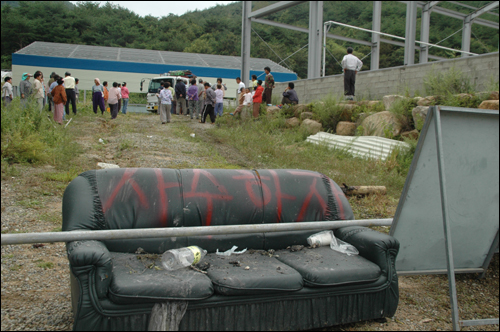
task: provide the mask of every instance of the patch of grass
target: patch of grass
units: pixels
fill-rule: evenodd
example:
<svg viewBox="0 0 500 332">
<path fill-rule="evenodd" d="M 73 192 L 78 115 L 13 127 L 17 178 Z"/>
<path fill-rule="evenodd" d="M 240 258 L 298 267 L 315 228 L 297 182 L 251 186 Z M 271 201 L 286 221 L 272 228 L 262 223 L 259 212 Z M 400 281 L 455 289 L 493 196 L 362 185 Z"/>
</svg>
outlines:
<svg viewBox="0 0 500 332">
<path fill-rule="evenodd" d="M 412 111 L 417 105 L 417 101 L 413 98 L 403 98 L 405 99 L 398 100 L 393 103 L 388 111 L 396 115 L 397 118 L 403 127 L 401 132 L 410 131 L 415 128 L 414 120 L 413 119 Z M 387 138 L 394 138 L 388 136 L 386 135 Z"/>
<path fill-rule="evenodd" d="M 135 148 L 135 146 L 132 141 L 128 140 L 129 139 L 124 139 L 123 141 L 122 139 L 118 147 L 119 151 L 122 151 L 130 149 Z"/>
<path fill-rule="evenodd" d="M 50 222 L 56 224 L 61 224 L 62 220 L 61 213 L 45 213 L 40 216 L 40 218 L 41 220 Z"/>
<path fill-rule="evenodd" d="M 8 268 L 12 271 L 19 271 L 21 268 L 21 266 L 16 264 Z"/>
<path fill-rule="evenodd" d="M 25 199 L 27 200 L 22 200 L 18 202 L 18 205 L 28 208 L 31 208 L 38 209 L 42 207 L 42 203 L 39 201 L 35 199 Z"/>
<path fill-rule="evenodd" d="M 42 175 L 45 180 L 52 181 L 56 181 L 64 183 L 68 183 L 70 182 L 78 176 L 83 171 L 73 168 L 68 171 L 50 172 L 42 173 Z"/>
<path fill-rule="evenodd" d="M 50 231 L 53 232 L 61 232 L 62 231 L 62 227 L 57 227 L 55 228 L 54 228 Z"/>
<path fill-rule="evenodd" d="M 40 260 L 35 261 L 38 262 L 37 267 L 43 268 L 44 270 L 46 269 L 50 269 L 54 267 L 54 263 L 50 262 L 46 262 L 40 259 Z"/>
<path fill-rule="evenodd" d="M 10 259 L 14 257 L 14 254 L 9 254 L 2 256 L 2 259 Z"/>
</svg>

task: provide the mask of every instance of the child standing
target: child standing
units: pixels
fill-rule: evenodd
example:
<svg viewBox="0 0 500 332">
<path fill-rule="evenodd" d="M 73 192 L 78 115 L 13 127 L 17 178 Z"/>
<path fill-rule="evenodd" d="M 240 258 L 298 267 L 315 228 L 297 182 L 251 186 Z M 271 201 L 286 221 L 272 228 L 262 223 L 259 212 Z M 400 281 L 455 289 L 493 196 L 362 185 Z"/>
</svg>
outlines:
<svg viewBox="0 0 500 332">
<path fill-rule="evenodd" d="M 223 112 L 223 102 L 224 92 L 222 89 L 222 85 L 220 84 L 218 84 L 215 93 L 216 96 L 215 113 L 216 116 L 222 116 Z"/>
</svg>

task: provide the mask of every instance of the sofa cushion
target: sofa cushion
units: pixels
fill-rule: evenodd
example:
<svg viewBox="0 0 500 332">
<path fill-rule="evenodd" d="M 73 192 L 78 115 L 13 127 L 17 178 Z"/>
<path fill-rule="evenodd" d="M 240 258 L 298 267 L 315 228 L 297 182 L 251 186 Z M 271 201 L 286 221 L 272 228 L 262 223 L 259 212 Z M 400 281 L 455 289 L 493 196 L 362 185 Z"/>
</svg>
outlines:
<svg viewBox="0 0 500 332">
<path fill-rule="evenodd" d="M 279 261 L 274 257 L 270 257 L 262 254 L 266 251 L 256 251 L 250 250 L 243 254 L 226 257 L 213 254 L 209 254 L 204 258 L 203 263 L 209 263 L 208 276 L 212 281 L 216 292 L 222 295 L 244 295 L 267 294 L 271 292 L 290 292 L 302 289 L 303 285 L 303 281 L 301 275 L 295 270 Z M 234 262 L 240 262 L 236 265 Z M 244 269 L 249 266 L 248 270 Z"/>
<path fill-rule="evenodd" d="M 319 248 L 311 249 L 304 248 L 300 251 L 282 250 L 277 251 L 278 259 L 296 270 L 302 275 L 306 286 L 313 287 L 318 287 L 342 285 L 368 283 L 374 282 L 380 277 L 381 273 L 379 266 L 358 255 L 354 256 L 348 256 L 333 250 L 328 246 L 324 246 Z"/>
<path fill-rule="evenodd" d="M 206 275 L 188 268 L 185 268 L 174 271 L 168 271 L 161 267 L 160 259 L 162 255 L 141 255 L 124 253 L 110 252 L 113 264 L 112 279 L 109 290 L 109 296 L 112 301 L 118 304 L 132 304 L 152 302 L 157 302 L 165 300 L 198 300 L 210 297 L 213 293 L 213 287 L 211 281 Z"/>
</svg>

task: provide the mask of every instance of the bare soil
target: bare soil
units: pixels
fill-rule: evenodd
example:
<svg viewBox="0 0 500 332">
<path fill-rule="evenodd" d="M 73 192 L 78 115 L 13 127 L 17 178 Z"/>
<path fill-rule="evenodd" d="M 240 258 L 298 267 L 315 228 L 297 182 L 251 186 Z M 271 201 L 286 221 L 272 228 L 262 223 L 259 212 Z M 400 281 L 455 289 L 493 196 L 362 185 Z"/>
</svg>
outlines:
<svg viewBox="0 0 500 332">
<path fill-rule="evenodd" d="M 200 123 L 183 116 L 173 116 L 173 123 L 161 125 L 158 116 L 127 114 L 112 122 L 103 118 L 88 119 L 76 117 L 71 125 L 84 152 L 72 165 L 77 172 L 94 168 L 99 161 L 117 164 L 121 167 L 152 167 L 191 168 L 235 166 L 244 168 L 265 167 L 265 164 L 253 163 L 235 149 L 218 141 L 209 134 L 216 126 Z M 46 243 L 41 246 L 27 245 L 17 245 L 1 246 L 1 322 L 2 330 L 71 330 L 73 323 L 70 292 L 69 269 L 64 243 Z M 15 165 L 15 170 L 8 174 L 2 174 L 1 191 L 1 233 L 60 231 L 62 195 L 68 182 L 51 180 L 48 174 L 65 172 L 50 166 Z M 448 330 L 452 328 L 447 276 L 443 275 L 399 277 L 400 302 L 395 317 L 333 327 L 321 330 L 349 330 L 353 331 L 372 330 Z M 460 319 L 499 318 L 499 261 L 496 253 L 484 279 L 478 279 L 478 274 L 456 275 L 460 315 Z M 497 325 L 463 328 L 463 330 L 499 330 Z M 105 143 L 98 143 L 101 137 Z"/>
</svg>

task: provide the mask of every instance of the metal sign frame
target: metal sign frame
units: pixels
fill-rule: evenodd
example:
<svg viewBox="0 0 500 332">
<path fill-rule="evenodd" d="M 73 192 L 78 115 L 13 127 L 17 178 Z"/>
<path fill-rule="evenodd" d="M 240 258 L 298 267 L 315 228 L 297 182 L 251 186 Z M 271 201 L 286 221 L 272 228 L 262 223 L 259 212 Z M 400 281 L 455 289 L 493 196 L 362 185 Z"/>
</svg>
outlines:
<svg viewBox="0 0 500 332">
<path fill-rule="evenodd" d="M 415 181 L 418 183 L 412 185 L 412 181 L 417 173 L 417 179 L 421 178 L 426 171 L 422 171 L 426 166 L 424 161 L 419 163 L 420 158 L 430 157 L 429 152 L 431 150 L 431 141 L 425 145 L 426 139 L 429 133 L 432 134 L 430 130 L 431 124 L 434 121 L 437 159 L 437 165 L 439 176 L 439 183 L 440 201 L 436 199 L 436 205 L 439 201 L 441 206 L 446 257 L 446 270 L 429 270 L 425 268 L 426 263 L 423 263 L 424 268 L 419 271 L 402 271 L 397 274 L 420 274 L 447 273 L 449 282 L 453 330 L 459 330 L 461 326 L 483 325 L 490 324 L 499 324 L 499 319 L 488 319 L 459 321 L 455 276 L 455 272 L 482 272 L 483 276 L 496 249 L 499 241 L 498 223 L 496 229 L 496 234 L 490 244 L 489 249 L 480 268 L 462 269 L 455 269 L 455 262 L 453 257 L 452 238 L 452 231 L 451 226 L 455 226 L 455 232 L 457 232 L 457 222 L 450 223 L 450 215 L 449 211 L 450 207 L 447 190 L 450 187 L 446 179 L 446 175 L 452 174 L 452 172 L 446 173 L 445 168 L 445 151 L 443 148 L 443 131 L 441 123 L 442 112 L 458 112 L 465 117 L 469 116 L 468 120 L 472 121 L 476 120 L 483 121 L 492 120 L 493 125 L 484 130 L 496 130 L 496 137 L 498 135 L 498 111 L 460 108 L 439 106 L 430 107 L 421 135 L 403 191 L 396 213 L 390 235 L 398 238 L 397 228 L 399 220 L 404 218 L 404 209 L 407 198 L 413 196 L 410 200 L 415 200 L 416 204 L 421 200 L 422 189 L 414 189 L 425 184 L 425 181 Z M 406 244 L 404 239 L 400 239 L 402 250 L 407 249 L 408 242 L 421 240 L 422 246 L 428 245 L 432 246 L 431 242 L 423 233 L 419 239 L 417 231 L 412 234 L 401 234 L 410 238 Z M 460 145 L 460 141 L 451 143 L 447 141 L 447 146 L 448 150 L 446 154 L 449 159 L 450 154 L 461 155 L 454 150 L 461 148 L 453 145 Z M 491 180 L 492 184 L 491 189 L 493 197 L 498 198 L 498 173 L 496 173 Z M 468 165 L 464 167 L 468 172 L 468 167 L 472 168 L 467 180 L 478 178 L 477 173 L 481 173 L 484 181 L 484 172 L 475 172 L 474 166 Z M 463 237 L 463 231 L 474 231 L 472 225 L 467 225 L 467 223 L 472 224 L 465 214 L 465 228 L 463 221 L 460 225 Z M 412 255 L 408 255 L 408 261 L 404 263 L 408 268 L 409 262 L 417 265 L 421 263 L 416 261 L 415 257 L 411 260 Z M 438 216 L 432 215 L 427 215 L 428 220 L 427 225 L 432 224 Z M 496 207 L 492 212 L 497 215 L 490 219 L 497 223 L 498 217 L 498 202 Z M 469 149 L 475 145 L 478 146 L 485 143 L 479 140 L 468 145 Z M 493 151 L 494 156 L 497 158 L 495 167 L 498 169 L 498 151 Z M 473 242 L 475 237 L 465 238 L 466 242 Z M 428 196 L 435 198 L 432 194 L 432 188 L 429 188 Z M 456 169 L 462 165 L 452 165 L 451 169 Z M 419 248 L 412 248 L 407 252 L 418 251 Z M 459 219 L 455 211 L 452 219 Z M 430 158 L 426 161 L 431 164 L 430 169 L 432 170 L 432 162 Z M 426 153 L 423 153 L 424 144 L 427 148 Z M 455 192 L 452 198 L 456 200 L 457 195 Z M 475 239 L 484 243 L 485 239 Z M 413 204 L 407 210 L 412 211 Z M 459 131 L 459 128 L 453 128 L 453 130 Z M 488 159 L 483 159 L 486 164 Z M 456 205 L 452 207 L 456 207 L 457 202 L 452 202 Z M 470 264 L 475 264 L 471 259 Z M 489 137 L 494 141 L 495 137 Z M 450 160 L 447 161 L 450 167 Z M 411 226 L 416 226 L 414 222 Z M 465 235 L 470 234 L 474 233 L 465 233 Z M 431 256 L 433 260 L 435 256 Z M 481 151 L 480 146 L 478 151 Z M 483 120 L 481 116 L 485 117 Z M 484 220 L 477 220 L 481 222 Z M 483 244 L 483 251 L 485 247 Z"/>
</svg>

